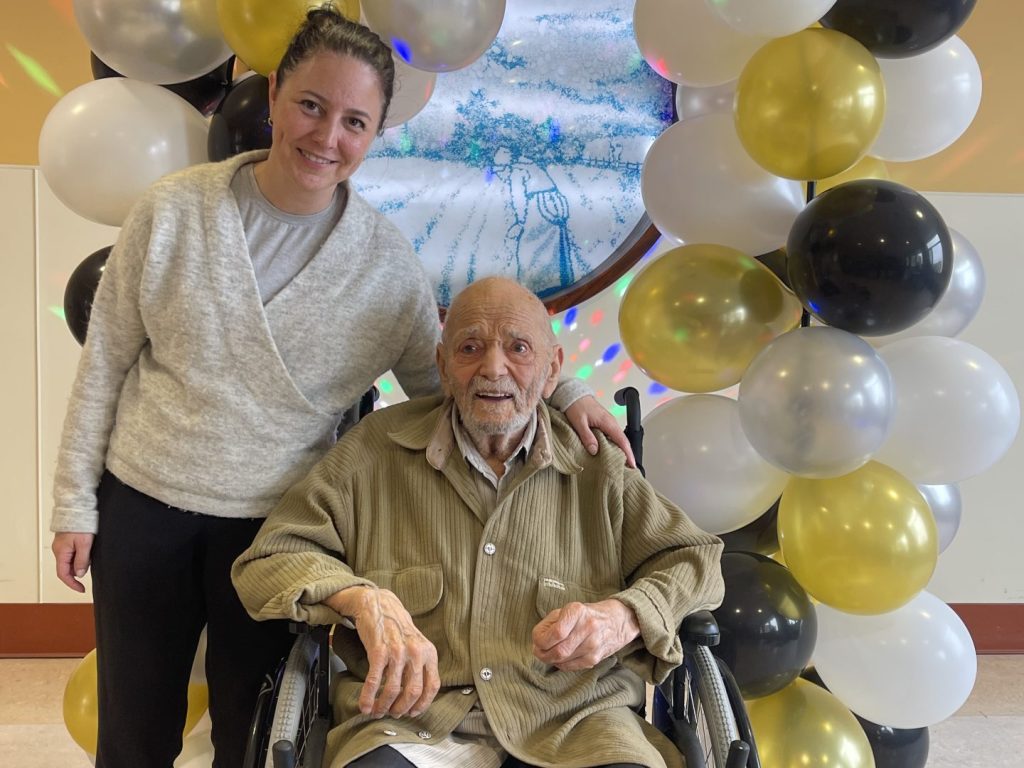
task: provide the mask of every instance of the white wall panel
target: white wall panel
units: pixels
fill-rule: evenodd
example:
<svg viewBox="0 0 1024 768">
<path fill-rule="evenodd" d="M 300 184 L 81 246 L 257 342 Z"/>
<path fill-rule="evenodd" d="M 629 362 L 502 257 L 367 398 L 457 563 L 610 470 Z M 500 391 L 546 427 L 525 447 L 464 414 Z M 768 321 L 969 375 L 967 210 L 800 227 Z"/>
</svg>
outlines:
<svg viewBox="0 0 1024 768">
<path fill-rule="evenodd" d="M 36 300 L 34 253 L 35 245 L 35 214 L 34 171 L 28 168 L 0 167 L 0 255 L 3 278 L 0 282 L 0 358 L 4 372 L 0 400 L 0 560 L 0 602 L 37 602 L 38 596 L 37 465 L 35 304 Z"/>
</svg>

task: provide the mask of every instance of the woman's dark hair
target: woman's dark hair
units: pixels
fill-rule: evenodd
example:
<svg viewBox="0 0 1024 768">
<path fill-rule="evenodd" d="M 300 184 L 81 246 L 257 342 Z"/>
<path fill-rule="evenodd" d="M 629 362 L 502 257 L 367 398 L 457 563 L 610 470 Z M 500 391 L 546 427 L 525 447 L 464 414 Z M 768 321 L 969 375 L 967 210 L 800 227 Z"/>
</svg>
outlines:
<svg viewBox="0 0 1024 768">
<path fill-rule="evenodd" d="M 323 51 L 352 57 L 370 66 L 378 75 L 383 98 L 383 108 L 380 120 L 380 132 L 382 132 L 394 90 L 395 68 L 390 49 L 377 34 L 360 24 L 344 17 L 331 2 L 309 10 L 306 19 L 293 37 L 277 68 L 277 81 L 279 85 L 291 71 L 308 58 Z"/>
</svg>

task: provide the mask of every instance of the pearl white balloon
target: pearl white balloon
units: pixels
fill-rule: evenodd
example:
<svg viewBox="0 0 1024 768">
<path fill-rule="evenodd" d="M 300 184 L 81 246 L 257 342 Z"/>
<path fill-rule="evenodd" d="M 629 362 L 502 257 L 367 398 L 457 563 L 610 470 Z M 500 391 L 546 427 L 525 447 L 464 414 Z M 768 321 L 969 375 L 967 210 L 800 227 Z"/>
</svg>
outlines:
<svg viewBox="0 0 1024 768">
<path fill-rule="evenodd" d="M 494 42 L 504 18 L 506 0 L 375 0 L 362 3 L 362 11 L 369 26 L 409 65 L 418 69 L 434 72 L 447 72 L 464 68 L 478 59 Z"/>
<path fill-rule="evenodd" d="M 395 67 L 395 86 L 384 127 L 389 128 L 405 123 L 421 111 L 429 101 L 435 89 L 437 75 L 433 72 L 429 72 L 409 66 L 398 55 L 393 55 Z"/>
<path fill-rule="evenodd" d="M 657 138 L 646 155 L 641 174 L 641 192 L 646 210 L 660 232 L 682 243 L 712 243 L 728 246 L 752 255 L 765 253 L 784 245 L 794 221 L 804 206 L 804 196 L 800 182 L 774 176 L 750 158 L 740 143 L 731 114 L 709 114 L 673 124 Z"/>
<path fill-rule="evenodd" d="M 906 605 L 892 612 L 878 615 L 854 615 L 841 612 L 823 604 L 816 605 L 818 632 L 813 661 L 816 670 L 829 690 L 855 713 L 876 724 L 903 729 L 927 727 L 946 719 L 958 710 L 968 698 L 976 680 L 977 662 L 974 643 L 964 623 L 949 606 L 928 592 L 921 592 Z"/>
<path fill-rule="evenodd" d="M 69 208 L 84 217 L 102 224 L 120 226 L 134 203 L 146 188 L 163 175 L 207 160 L 207 140 L 208 124 L 204 117 L 185 100 L 161 86 L 126 78 L 105 78 L 79 86 L 61 98 L 46 117 L 40 134 L 39 147 L 40 166 L 46 180 L 58 198 Z"/>
<path fill-rule="evenodd" d="M 979 109 L 982 93 L 982 80 L 980 68 L 972 50 L 955 34 L 936 48 L 916 56 L 896 59 L 879 59 L 886 93 L 884 118 L 879 134 L 868 153 L 883 160 L 911 161 L 931 156 L 951 145 L 967 130 Z"/>
<path fill-rule="evenodd" d="M 774 38 L 796 33 L 817 21 L 831 9 L 837 0 L 787 0 L 783 2 L 767 2 L 763 0 L 705 0 L 709 8 L 725 22 L 742 34 L 766 36 Z"/>
<path fill-rule="evenodd" d="M 960 481 L 981 473 L 998 461 L 1013 443 L 1020 424 L 1020 403 L 1014 384 L 1002 366 L 985 352 L 963 341 L 942 337 L 920 337 L 900 340 L 882 347 L 879 352 L 891 371 L 896 410 L 890 435 L 874 458 L 892 467 L 917 484 L 946 484 Z"/>
<path fill-rule="evenodd" d="M 157 2 L 153 0 L 74 0 L 74 14 L 79 28 L 92 50 L 101 61 L 126 77 L 162 84 L 188 81 L 210 72 L 228 59 L 233 53 L 222 37 L 218 19 L 216 2 Z"/>
<path fill-rule="evenodd" d="M 677 117 L 679 121 L 693 118 L 708 114 L 727 113 L 731 115 L 733 110 L 736 86 L 737 81 L 733 80 L 716 86 L 700 87 L 678 85 L 676 89 L 675 102 Z"/>
<path fill-rule="evenodd" d="M 919 484 L 917 487 L 927 502 L 935 520 L 939 537 L 938 550 L 940 554 L 946 549 L 955 537 L 960 525 L 962 508 L 961 492 L 957 484 L 935 485 Z"/>
<path fill-rule="evenodd" d="M 657 490 L 682 508 L 701 529 L 717 534 L 732 531 L 753 521 L 772 505 L 782 492 L 789 476 L 769 463 L 756 452 L 741 428 L 737 403 L 722 395 L 698 394 L 676 398 L 656 408 L 643 420 L 646 476 Z"/>
<path fill-rule="evenodd" d="M 985 294 L 986 282 L 984 269 L 976 249 L 961 233 L 949 228 L 953 247 L 953 268 L 951 278 L 946 290 L 931 311 L 920 321 L 898 333 L 867 338 L 874 346 L 881 346 L 901 339 L 922 336 L 942 336 L 953 337 L 963 331 L 976 315 Z"/>
<path fill-rule="evenodd" d="M 755 357 L 741 380 L 738 401 L 742 427 L 754 448 L 772 464 L 794 475 L 815 478 L 836 477 L 853 471 L 866 463 L 885 441 L 893 415 L 890 375 L 884 362 L 868 343 L 856 335 L 830 327 L 810 327 L 794 330 L 775 339 Z"/>
<path fill-rule="evenodd" d="M 704 0 L 637 0 L 634 7 L 633 27 L 638 46 L 645 60 L 660 76 L 679 84 L 700 87 L 719 85 L 737 79 L 743 67 L 752 55 L 769 38 L 743 35 L 725 23 L 708 8 Z"/>
</svg>

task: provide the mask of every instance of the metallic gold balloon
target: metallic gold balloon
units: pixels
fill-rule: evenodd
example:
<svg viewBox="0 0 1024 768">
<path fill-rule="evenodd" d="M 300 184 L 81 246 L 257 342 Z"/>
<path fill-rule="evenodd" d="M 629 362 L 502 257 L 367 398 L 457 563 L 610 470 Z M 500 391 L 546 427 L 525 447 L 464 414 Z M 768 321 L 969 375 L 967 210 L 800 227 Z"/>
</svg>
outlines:
<svg viewBox="0 0 1024 768">
<path fill-rule="evenodd" d="M 693 393 L 718 391 L 737 383 L 752 359 L 774 338 L 798 325 L 801 311 L 799 302 L 766 267 L 738 250 L 719 245 L 699 244 L 678 247 L 662 255 L 640 272 L 629 285 L 619 309 L 620 335 L 632 359 L 648 376 L 673 389 Z"/>
<path fill-rule="evenodd" d="M 806 680 L 799 678 L 779 692 L 745 702 L 748 712 L 761 764 L 767 768 L 873 768 L 875 763 L 870 743 L 855 716 L 831 693 Z"/>
<path fill-rule="evenodd" d="M 290 41 L 304 20 L 309 9 L 323 6 L 323 0 L 217 0 L 217 13 L 224 39 L 239 58 L 255 71 L 265 76 L 276 69 Z M 358 0 L 333 0 L 338 11 L 348 19 L 358 21 L 360 12 Z"/>
<path fill-rule="evenodd" d="M 852 473 L 828 479 L 792 478 L 783 493 L 779 511 L 778 528 L 780 544 L 787 566 L 796 579 L 814 598 L 838 610 L 855 614 L 877 614 L 890 612 L 907 603 L 926 586 L 933 573 L 938 555 L 938 534 L 934 518 L 922 494 L 913 483 L 888 466 L 872 461 Z"/>
<path fill-rule="evenodd" d="M 884 114 L 885 92 L 880 66 L 866 48 L 846 35 L 828 29 L 807 29 L 792 35 L 772 40 L 757 51 L 744 67 L 737 85 L 735 117 L 738 134 L 743 145 L 753 159 L 776 176 L 797 179 L 821 179 L 838 174 L 853 165 L 865 154 L 880 131 Z"/>
</svg>

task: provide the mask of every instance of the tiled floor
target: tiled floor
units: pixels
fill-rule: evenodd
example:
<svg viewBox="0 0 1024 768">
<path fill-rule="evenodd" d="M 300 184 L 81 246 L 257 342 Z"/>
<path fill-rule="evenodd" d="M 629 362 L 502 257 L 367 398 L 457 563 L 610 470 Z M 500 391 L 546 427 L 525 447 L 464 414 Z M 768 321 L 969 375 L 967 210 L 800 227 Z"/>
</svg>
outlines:
<svg viewBox="0 0 1024 768">
<path fill-rule="evenodd" d="M 971 697 L 957 715 L 930 728 L 931 749 L 927 768 L 1019 768 L 1024 765 L 1024 656 L 980 656 L 978 680 Z M 16 766 L 23 768 L 88 768 L 92 763 L 68 735 L 63 724 L 61 705 L 64 683 L 78 662 L 74 659 L 52 659 L 36 660 L 0 659 L 0 766 Z M 202 722 L 186 743 L 184 753 L 176 764 L 180 768 L 207 768 L 208 722 Z"/>
</svg>

